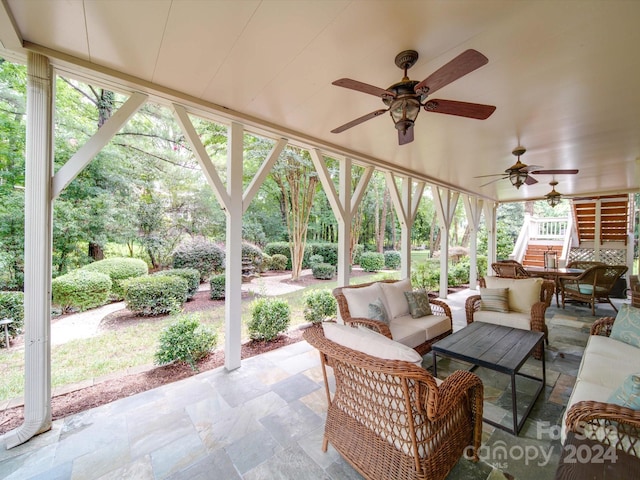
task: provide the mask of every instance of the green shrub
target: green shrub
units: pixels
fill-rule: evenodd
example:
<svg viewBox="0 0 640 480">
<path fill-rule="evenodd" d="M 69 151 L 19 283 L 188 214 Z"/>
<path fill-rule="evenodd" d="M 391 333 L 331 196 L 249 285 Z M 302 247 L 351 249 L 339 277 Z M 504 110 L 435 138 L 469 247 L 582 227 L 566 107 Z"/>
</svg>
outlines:
<svg viewBox="0 0 640 480">
<path fill-rule="evenodd" d="M 287 269 L 287 264 L 288 260 L 286 256 L 279 254 L 275 254 L 271 256 L 270 269 L 276 271 L 283 271 Z"/>
<path fill-rule="evenodd" d="M 24 296 L 23 292 L 5 291 L 0 292 L 0 319 L 10 318 L 14 322 L 8 325 L 8 330 L 10 338 L 15 338 L 18 334 L 22 333 L 24 325 Z M 0 338 L 0 345 L 6 347 L 5 342 L 4 328 L 2 328 Z"/>
<path fill-rule="evenodd" d="M 107 274 L 89 270 L 79 269 L 53 279 L 51 283 L 53 304 L 61 307 L 64 314 L 73 308 L 82 311 L 100 306 L 106 304 L 109 299 L 110 292 L 112 288 L 112 282 L 110 278 Z"/>
<path fill-rule="evenodd" d="M 124 298 L 126 307 L 134 314 L 140 316 L 153 316 L 178 313 L 181 309 L 187 297 L 188 287 L 188 283 L 184 278 L 173 275 L 167 275 L 163 276 L 148 276 L 129 279 L 124 285 Z"/>
<path fill-rule="evenodd" d="M 352 258 L 352 264 L 357 265 L 361 264 L 360 263 L 360 259 L 361 255 L 364 251 L 364 246 L 361 244 L 357 244 L 353 246 Z"/>
<path fill-rule="evenodd" d="M 217 245 L 209 241 L 202 239 L 194 239 L 182 243 L 173 251 L 173 268 L 194 268 L 200 272 L 200 281 L 203 282 L 209 279 L 210 275 L 215 273 L 219 273 L 224 270 L 225 258 L 225 251 Z"/>
<path fill-rule="evenodd" d="M 465 258 L 453 266 L 449 270 L 449 285 L 454 286 L 464 285 L 469 283 L 470 267 L 470 263 L 468 258 Z"/>
<path fill-rule="evenodd" d="M 440 274 L 439 267 L 439 263 L 428 261 L 416 265 L 412 268 L 411 275 L 411 283 L 414 288 L 423 288 L 428 291 L 433 291 L 438 287 Z"/>
<path fill-rule="evenodd" d="M 376 272 L 382 269 L 385 265 L 384 260 L 384 255 L 380 253 L 374 252 L 364 252 L 360 257 L 360 265 L 364 271 L 369 272 Z"/>
<path fill-rule="evenodd" d="M 200 283 L 200 274 L 198 270 L 191 268 L 183 268 L 181 269 L 171 269 L 159 271 L 153 274 L 153 276 L 161 276 L 172 275 L 180 277 L 186 280 L 188 285 L 187 300 L 191 300 L 198 290 Z"/>
<path fill-rule="evenodd" d="M 197 361 L 205 357 L 217 344 L 217 334 L 201 326 L 196 317 L 192 315 L 183 316 L 163 330 L 159 339 L 159 346 L 155 354 L 154 359 L 156 364 L 161 365 L 169 363 L 174 361 L 183 362 L 191 366 L 193 370 L 197 371 Z"/>
<path fill-rule="evenodd" d="M 210 279 L 210 298 L 213 300 L 225 300 L 226 274 L 219 274 L 217 275 L 213 275 Z"/>
<path fill-rule="evenodd" d="M 315 254 L 310 257 L 309 262 L 312 268 L 315 264 L 324 263 L 324 259 L 322 255 L 317 255 Z"/>
<path fill-rule="evenodd" d="M 335 318 L 337 315 L 337 302 L 330 290 L 323 289 L 321 290 L 311 290 L 304 294 L 304 317 L 307 322 L 318 323 L 330 318 Z"/>
<path fill-rule="evenodd" d="M 326 263 L 319 263 L 312 266 L 312 273 L 314 278 L 328 280 L 332 279 L 335 275 L 336 267 L 330 264 Z"/>
<path fill-rule="evenodd" d="M 128 279 L 142 276 L 148 274 L 148 265 L 142 260 L 134 258 L 114 257 L 94 262 L 83 267 L 82 270 L 92 271 L 102 273 L 109 276 L 112 283 L 111 290 L 111 294 L 114 299 L 119 300 L 123 300 L 123 282 Z"/>
<path fill-rule="evenodd" d="M 319 255 L 323 257 L 324 263 L 328 263 L 335 266 L 338 262 L 338 245 L 335 243 L 315 243 L 310 245 L 312 255 Z M 311 255 L 309 261 L 312 266 Z"/>
<path fill-rule="evenodd" d="M 401 264 L 401 256 L 400 252 L 394 250 L 384 251 L 384 263 L 386 268 L 396 270 L 400 268 Z"/>
<path fill-rule="evenodd" d="M 291 256 L 290 247 L 288 242 L 271 242 L 266 244 L 264 248 L 264 252 L 272 257 L 272 258 L 276 255 L 281 255 L 286 258 L 286 262 L 284 268 L 270 268 L 273 270 L 291 270 Z"/>
<path fill-rule="evenodd" d="M 262 273 L 267 271 L 271 269 L 272 256 L 271 258 L 271 256 L 264 253 L 262 255 L 262 261 L 259 269 L 259 273 Z"/>
<path fill-rule="evenodd" d="M 291 313 L 289 305 L 285 299 L 272 298 L 260 298 L 253 301 L 250 307 L 251 313 L 251 318 L 248 323 L 247 327 L 251 339 L 258 340 L 270 341 L 274 339 L 281 333 L 286 331 L 290 325 Z"/>
</svg>

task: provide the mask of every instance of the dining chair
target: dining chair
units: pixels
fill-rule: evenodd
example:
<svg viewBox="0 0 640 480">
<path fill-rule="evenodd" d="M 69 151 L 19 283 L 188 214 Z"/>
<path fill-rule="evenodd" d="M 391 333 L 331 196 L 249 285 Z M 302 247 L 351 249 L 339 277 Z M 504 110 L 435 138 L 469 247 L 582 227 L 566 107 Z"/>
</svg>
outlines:
<svg viewBox="0 0 640 480">
<path fill-rule="evenodd" d="M 503 261 L 493 262 L 491 266 L 494 271 L 498 277 L 509 278 L 529 278 L 530 274 L 526 271 L 523 265 L 518 262 L 514 260 L 501 260 Z"/>
<path fill-rule="evenodd" d="M 588 268 L 579 276 L 572 278 L 561 278 L 560 281 L 562 301 L 562 307 L 565 308 L 565 299 L 572 299 L 590 304 L 593 316 L 595 316 L 595 304 L 599 301 L 606 301 L 613 307 L 616 312 L 619 311 L 611 301 L 609 297 L 618 279 L 627 272 L 628 267 L 623 265 L 596 265 Z"/>
</svg>

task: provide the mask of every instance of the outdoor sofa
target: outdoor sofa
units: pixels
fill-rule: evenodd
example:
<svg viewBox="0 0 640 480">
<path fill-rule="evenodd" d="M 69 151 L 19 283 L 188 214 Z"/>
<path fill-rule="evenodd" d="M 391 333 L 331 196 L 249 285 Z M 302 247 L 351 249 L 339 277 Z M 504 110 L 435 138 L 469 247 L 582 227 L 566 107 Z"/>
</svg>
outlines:
<svg viewBox="0 0 640 480">
<path fill-rule="evenodd" d="M 593 323 L 574 386 L 563 419 L 561 431 L 563 445 L 570 431 L 636 457 L 640 457 L 640 310 L 628 304 L 622 304 L 616 317 L 606 317 L 599 319 Z"/>
<path fill-rule="evenodd" d="M 428 479 L 433 480 L 444 479 L 462 456 L 477 461 L 482 432 L 483 400 L 483 384 L 475 374 L 465 371 L 456 371 L 443 381 L 438 380 L 420 366 L 422 358 L 416 351 L 362 326 L 356 327 L 326 322 L 306 329 L 303 335 L 305 340 L 319 351 L 328 405 L 322 449 L 326 453 L 329 442 L 364 478 L 380 480 Z M 335 384 L 329 378 L 332 370 Z"/>
<path fill-rule="evenodd" d="M 340 317 L 344 323 L 353 326 L 362 325 L 414 349 L 422 355 L 429 353 L 432 344 L 452 333 L 452 317 L 450 307 L 443 301 L 433 298 L 428 298 L 428 306 L 422 304 L 418 305 L 408 300 L 404 292 L 414 293 L 409 277 L 402 280 L 384 280 L 337 288 L 332 291 L 337 301 Z M 419 301 L 428 297 L 427 292 L 417 292 Z"/>
</svg>

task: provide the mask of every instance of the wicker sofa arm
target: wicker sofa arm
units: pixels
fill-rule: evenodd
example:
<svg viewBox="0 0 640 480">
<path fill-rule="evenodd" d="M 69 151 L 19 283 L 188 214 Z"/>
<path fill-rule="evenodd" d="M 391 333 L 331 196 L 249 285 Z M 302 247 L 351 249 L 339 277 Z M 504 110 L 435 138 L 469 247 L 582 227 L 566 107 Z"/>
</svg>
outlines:
<svg viewBox="0 0 640 480">
<path fill-rule="evenodd" d="M 640 411 L 610 403 L 591 401 L 580 401 L 573 405 L 567 412 L 566 421 L 567 430 L 611 446 L 637 457 L 636 448 L 640 448 Z M 595 430 L 604 428 L 613 431 L 616 435 L 605 436 L 601 434 L 597 436 Z M 593 428 L 584 428 L 589 426 Z"/>
<path fill-rule="evenodd" d="M 473 317 L 474 313 L 480 309 L 481 299 L 481 295 L 473 295 L 466 298 L 465 304 L 465 309 L 467 324 L 471 324 L 473 321 Z"/>
<path fill-rule="evenodd" d="M 600 335 L 609 336 L 614 323 L 615 317 L 604 317 L 595 321 L 592 325 L 590 331 L 590 335 Z"/>
<path fill-rule="evenodd" d="M 531 331 L 546 332 L 545 315 L 546 310 L 548 306 L 545 302 L 537 302 L 532 306 L 531 311 Z"/>
<path fill-rule="evenodd" d="M 370 319 L 364 318 L 352 317 L 343 319 L 345 324 L 354 327 L 360 326 L 361 325 L 371 329 L 391 339 L 392 337 L 390 329 L 388 325 L 381 321 Z"/>
<path fill-rule="evenodd" d="M 435 299 L 430 298 L 429 301 L 433 315 L 441 315 L 449 317 L 452 321 L 452 315 L 451 310 L 448 304 L 441 300 Z"/>
</svg>

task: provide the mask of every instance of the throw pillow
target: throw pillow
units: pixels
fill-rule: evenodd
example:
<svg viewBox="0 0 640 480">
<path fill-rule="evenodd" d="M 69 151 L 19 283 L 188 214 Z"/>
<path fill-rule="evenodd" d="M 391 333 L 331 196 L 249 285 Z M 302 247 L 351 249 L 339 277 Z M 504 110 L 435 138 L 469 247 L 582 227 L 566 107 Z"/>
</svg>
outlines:
<svg viewBox="0 0 640 480">
<path fill-rule="evenodd" d="M 391 283 L 387 283 L 383 282 L 379 284 L 382 291 L 388 307 L 387 312 L 392 320 L 393 319 L 410 313 L 408 303 L 405 296 L 402 293 L 406 291 L 412 291 L 412 288 L 410 278 L 404 278 L 406 279 Z"/>
<path fill-rule="evenodd" d="M 640 374 L 631 374 L 624 381 L 611 395 L 607 401 L 611 403 L 636 410 L 640 410 Z"/>
<path fill-rule="evenodd" d="M 390 321 L 387 314 L 386 309 L 381 299 L 377 298 L 374 302 L 368 305 L 368 314 L 367 318 L 380 321 L 388 325 L 389 325 Z"/>
<path fill-rule="evenodd" d="M 369 355 L 384 359 L 393 360 L 398 360 L 410 362 L 420 366 L 422 362 L 422 356 L 412 349 L 400 343 L 386 337 L 365 327 L 354 328 L 349 326 L 325 322 L 322 325 L 324 332 L 326 338 L 345 347 L 362 352 Z"/>
<path fill-rule="evenodd" d="M 480 310 L 507 313 L 509 312 L 509 288 L 480 288 L 481 301 L 480 306 Z"/>
<path fill-rule="evenodd" d="M 365 287 L 349 288 L 351 287 L 343 287 L 343 293 L 347 303 L 351 317 L 358 318 L 367 318 L 368 314 L 368 306 L 372 299 L 381 297 L 382 293 L 378 283 L 374 283 Z"/>
<path fill-rule="evenodd" d="M 620 306 L 611 331 L 610 338 L 612 338 L 637 347 L 640 347 L 640 308 L 633 307 L 629 304 L 622 304 Z"/>
<path fill-rule="evenodd" d="M 509 307 L 509 311 L 513 311 L 521 313 L 530 314 L 532 306 L 536 303 L 540 301 L 540 295 L 541 289 L 544 279 L 540 278 L 533 278 L 515 279 L 505 278 L 490 276 L 485 277 L 486 288 L 509 288 L 509 297 L 508 301 Z"/>
<path fill-rule="evenodd" d="M 409 305 L 410 314 L 414 318 L 418 318 L 432 314 L 431 307 L 430 307 L 428 294 L 425 289 L 421 289 L 416 291 L 408 292 L 403 292 L 406 298 Z"/>
</svg>

